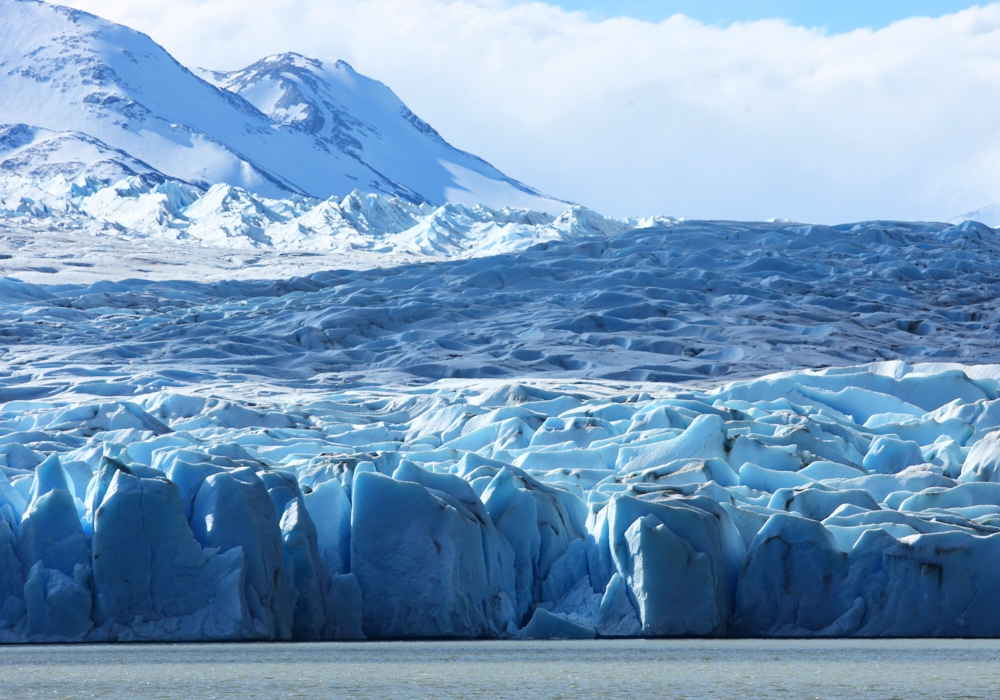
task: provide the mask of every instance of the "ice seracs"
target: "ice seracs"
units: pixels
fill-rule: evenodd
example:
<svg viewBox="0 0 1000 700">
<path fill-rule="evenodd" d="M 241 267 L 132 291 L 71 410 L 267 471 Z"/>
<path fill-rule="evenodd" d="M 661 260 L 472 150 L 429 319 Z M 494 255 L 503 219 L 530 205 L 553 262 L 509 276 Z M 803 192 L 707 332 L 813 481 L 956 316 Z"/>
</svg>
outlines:
<svg viewBox="0 0 1000 700">
<path fill-rule="evenodd" d="M 468 257 L 522 250 L 540 242 L 565 240 L 585 235 L 622 233 L 642 224 L 639 220 L 614 220 L 577 206 L 563 206 L 558 215 L 530 210 L 450 203 L 439 206 L 353 190 L 344 196 L 321 199 L 299 196 L 280 199 L 265 198 L 242 188 L 219 182 L 203 191 L 186 183 L 150 175 L 131 175 L 110 184 L 87 175 L 69 179 L 60 174 L 43 178 L 13 177 L 0 178 L 0 224 L 13 230 L 38 229 L 41 235 L 52 229 L 76 232 L 84 250 L 93 246 L 92 234 L 100 235 L 104 243 L 127 249 L 131 240 L 163 241 L 168 252 L 171 242 L 208 247 L 319 253 L 327 252 L 396 254 L 419 258 Z"/>
<path fill-rule="evenodd" d="M 705 389 L 619 388 L 483 382 L 440 383 L 415 390 L 358 389 L 254 403 L 205 397 L 194 374 L 172 388 L 151 390 L 128 401 L 94 400 L 110 387 L 86 372 L 48 397 L 21 384 L 21 397 L 0 406 L 0 639 L 7 642 L 129 640 L 425 638 L 593 638 L 597 636 L 997 636 L 1000 618 L 991 602 L 1000 589 L 1000 478 L 996 472 L 1000 367 L 911 366 L 897 362 L 829 370 L 792 372 Z"/>
</svg>

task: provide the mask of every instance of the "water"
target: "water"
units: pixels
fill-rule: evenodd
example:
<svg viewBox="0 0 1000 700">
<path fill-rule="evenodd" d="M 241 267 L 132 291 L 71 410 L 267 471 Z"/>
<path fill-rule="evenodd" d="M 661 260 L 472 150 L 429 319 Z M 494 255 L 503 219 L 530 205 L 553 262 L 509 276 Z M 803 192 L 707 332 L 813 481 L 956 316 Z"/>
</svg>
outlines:
<svg viewBox="0 0 1000 700">
<path fill-rule="evenodd" d="M 139 645 L 0 647 L 0 698 L 138 698 L 391 698 L 432 700 L 486 698 L 655 698 L 662 699 L 749 698 L 844 699 L 993 698 L 1000 696 L 1000 641 L 937 640 L 869 641 L 608 641 L 584 642 L 452 642 L 321 644 Z"/>
</svg>

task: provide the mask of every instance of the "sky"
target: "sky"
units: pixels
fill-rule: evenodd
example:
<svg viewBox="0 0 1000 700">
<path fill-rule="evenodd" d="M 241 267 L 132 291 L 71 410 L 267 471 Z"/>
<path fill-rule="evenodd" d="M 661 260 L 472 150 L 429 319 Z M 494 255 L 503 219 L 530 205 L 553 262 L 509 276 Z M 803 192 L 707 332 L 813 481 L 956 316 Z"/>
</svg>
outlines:
<svg viewBox="0 0 1000 700">
<path fill-rule="evenodd" d="M 588 12 L 598 19 L 626 16 L 650 22 L 658 22 L 679 13 L 708 24 L 722 25 L 773 18 L 783 18 L 799 26 L 824 28 L 833 33 L 845 32 L 860 28 L 882 29 L 899 20 L 917 16 L 937 17 L 969 8 L 977 3 L 967 0 L 616 0 L 564 0 L 555 4 L 567 10 L 580 10 Z"/>
<path fill-rule="evenodd" d="M 228 70 L 240 68 L 266 55 L 292 50 L 312 57 L 347 60 L 360 72 L 382 81 L 454 145 L 483 157 L 511 176 L 550 194 L 614 216 L 670 215 L 685 218 L 786 219 L 823 223 L 878 219 L 945 220 L 1000 201 L 1000 2 L 985 4 L 922 0 L 758 0 L 621 0 L 562 0 L 562 5 L 510 0 L 119 0 L 69 0 L 69 4 L 146 32 L 186 65 Z"/>
</svg>

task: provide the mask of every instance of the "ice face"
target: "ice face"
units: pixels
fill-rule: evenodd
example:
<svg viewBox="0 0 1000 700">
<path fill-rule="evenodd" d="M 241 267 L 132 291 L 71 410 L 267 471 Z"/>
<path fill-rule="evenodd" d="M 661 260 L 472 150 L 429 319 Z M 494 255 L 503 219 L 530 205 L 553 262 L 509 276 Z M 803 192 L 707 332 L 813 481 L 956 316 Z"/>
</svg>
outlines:
<svg viewBox="0 0 1000 700">
<path fill-rule="evenodd" d="M 577 385 L 557 389 L 505 382 L 448 382 L 418 389 L 315 391 L 253 400 L 155 388 L 124 407 L 68 389 L 47 397 L 7 402 L 0 410 L 5 462 L 0 467 L 0 639 L 10 641 L 429 638 L 586 638 L 600 636 L 996 636 L 1000 619 L 989 602 L 1000 590 L 1000 484 L 994 482 L 997 428 L 993 419 L 1000 367 L 886 364 L 781 374 L 704 389 Z"/>
<path fill-rule="evenodd" d="M 364 600 L 380 600 L 382 604 L 364 606 L 364 633 L 370 638 L 429 637 L 495 637 L 515 630 L 514 607 L 513 553 L 510 545 L 495 528 L 486 510 L 467 482 L 453 475 L 427 472 L 416 466 L 401 465 L 392 478 L 371 472 L 358 475 L 353 490 L 351 563 Z"/>
</svg>

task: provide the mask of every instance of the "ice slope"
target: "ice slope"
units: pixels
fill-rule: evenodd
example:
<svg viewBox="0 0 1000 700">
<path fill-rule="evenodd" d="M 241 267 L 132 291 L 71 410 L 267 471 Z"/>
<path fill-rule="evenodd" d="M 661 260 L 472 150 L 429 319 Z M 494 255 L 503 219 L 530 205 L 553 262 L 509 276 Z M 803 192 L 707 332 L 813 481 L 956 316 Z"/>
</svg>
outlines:
<svg viewBox="0 0 1000 700">
<path fill-rule="evenodd" d="M 199 71 L 207 80 L 244 98 L 277 123 L 295 125 L 350 153 L 390 180 L 406 184 L 427 201 L 472 206 L 479 204 L 494 208 L 511 207 L 540 210 L 557 215 L 566 209 L 565 203 L 547 199 L 536 191 L 509 178 L 481 159 L 452 147 L 428 124 L 412 113 L 387 86 L 358 73 L 345 61 L 322 61 L 290 53 L 265 58 L 239 71 L 229 72 Z"/>
<path fill-rule="evenodd" d="M 1000 631 L 1000 420 L 999 365 L 971 367 L 890 363 L 772 375 L 707 389 L 670 389 L 656 384 L 454 381 L 412 389 L 376 388 L 271 394 L 266 384 L 176 370 L 149 371 L 137 389 L 100 368 L 48 364 L 62 385 L 16 375 L 0 382 L 0 642 L 476 637 L 589 638 L 600 636 L 898 636 L 997 637 Z"/>
<path fill-rule="evenodd" d="M 499 206 L 537 204 L 543 208 L 566 207 L 508 179 L 484 163 L 451 148 L 415 117 L 393 131 L 387 130 L 392 118 L 404 109 L 385 87 L 356 75 L 356 79 L 372 89 L 352 101 L 354 123 L 384 126 L 380 149 L 398 148 L 387 139 L 405 136 L 408 147 L 426 137 L 436 145 L 418 150 L 413 161 L 401 157 L 400 174 L 413 178 L 409 182 L 390 179 L 364 160 L 361 151 L 284 120 L 274 121 L 237 94 L 213 86 L 184 67 L 147 36 L 80 11 L 33 0 L 0 0 L 0 105 L 0 124 L 21 129 L 23 154 L 16 170 L 19 174 L 62 174 L 73 178 L 78 172 L 116 181 L 138 161 L 159 175 L 205 188 L 222 181 L 270 197 L 297 194 L 324 198 L 358 189 L 444 205 L 448 187 L 464 193 L 469 201 L 488 201 Z M 90 145 L 89 151 L 77 143 L 73 155 L 51 147 L 52 134 L 70 134 Z M 419 194 L 412 187 L 425 181 L 435 183 L 434 198 Z M 440 172 L 442 167 L 454 170 L 449 178 Z M 107 170 L 108 155 L 116 167 Z"/>
</svg>

